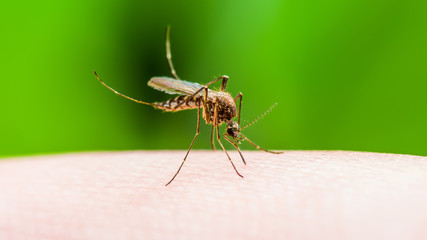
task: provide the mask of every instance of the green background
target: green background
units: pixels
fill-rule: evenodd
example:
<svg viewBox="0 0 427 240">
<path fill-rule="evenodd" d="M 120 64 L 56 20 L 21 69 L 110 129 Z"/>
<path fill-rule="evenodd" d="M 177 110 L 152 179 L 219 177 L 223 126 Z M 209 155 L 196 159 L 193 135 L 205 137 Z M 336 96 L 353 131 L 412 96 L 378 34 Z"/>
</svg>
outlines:
<svg viewBox="0 0 427 240">
<path fill-rule="evenodd" d="M 1 4 L 0 75 L 1 83 L 0 106 L 0 156 L 6 156 L 75 151 L 137 149 L 187 149 L 196 130 L 196 111 L 166 113 L 119 97 L 102 86 L 92 74 L 95 69 L 106 83 L 122 93 L 149 102 L 165 100 L 171 97 L 145 85 L 152 76 L 170 76 L 164 50 L 165 30 L 168 23 L 172 27 L 171 40 L 174 63 L 179 77 L 190 81 L 206 83 L 223 74 L 231 76 L 227 88 L 233 96 L 243 91 L 242 120 L 252 121 L 277 101 L 277 108 L 243 133 L 255 142 L 266 149 L 335 149 L 427 155 L 427 0 L 302 1 L 298 0 L 277 1 L 97 1 L 35 1 L 5 2 Z M 209 149 L 210 126 L 204 124 L 195 145 L 196 149 Z M 247 143 L 242 143 L 242 149 L 254 149 Z M 223 141 L 230 150 L 234 147 Z"/>
</svg>

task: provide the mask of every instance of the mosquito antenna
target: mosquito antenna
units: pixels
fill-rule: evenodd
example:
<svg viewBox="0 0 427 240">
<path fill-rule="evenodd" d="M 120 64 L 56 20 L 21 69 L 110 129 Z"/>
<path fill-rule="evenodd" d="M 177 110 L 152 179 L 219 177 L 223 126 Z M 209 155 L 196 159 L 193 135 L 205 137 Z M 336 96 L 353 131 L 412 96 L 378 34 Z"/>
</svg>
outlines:
<svg viewBox="0 0 427 240">
<path fill-rule="evenodd" d="M 106 87 L 118 95 L 133 101 L 139 103 L 148 105 L 156 107 L 154 106 L 156 105 L 149 103 L 138 100 L 135 99 L 125 95 L 115 90 L 103 82 L 97 74 L 97 73 L 95 70 L 94 73 L 97 79 Z"/>
<path fill-rule="evenodd" d="M 172 75 L 177 79 L 180 79 L 176 73 L 176 72 L 173 65 L 172 60 L 171 48 L 170 43 L 170 27 L 168 24 L 166 32 L 166 55 L 168 62 L 169 65 L 171 70 Z"/>
<path fill-rule="evenodd" d="M 240 130 L 241 130 L 248 127 L 252 125 L 262 118 L 270 112 L 277 104 L 276 102 L 275 104 L 274 104 L 265 112 L 259 116 L 254 120 L 246 125 L 240 128 Z"/>
</svg>

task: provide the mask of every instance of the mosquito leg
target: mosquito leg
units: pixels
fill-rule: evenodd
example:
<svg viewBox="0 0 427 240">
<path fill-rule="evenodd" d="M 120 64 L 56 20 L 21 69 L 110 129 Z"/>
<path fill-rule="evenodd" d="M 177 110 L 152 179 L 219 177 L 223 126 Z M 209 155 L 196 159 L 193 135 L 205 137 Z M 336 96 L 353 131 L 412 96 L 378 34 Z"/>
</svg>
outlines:
<svg viewBox="0 0 427 240">
<path fill-rule="evenodd" d="M 214 80 L 206 84 L 205 85 L 205 86 L 209 86 L 214 83 L 222 79 L 221 88 L 220 86 L 220 91 L 224 91 L 226 87 L 229 77 L 227 75 L 223 75 Z"/>
<path fill-rule="evenodd" d="M 210 123 L 211 121 L 208 107 L 207 106 L 208 92 L 208 88 L 205 88 L 205 92 L 203 104 L 204 104 L 204 109 L 203 115 L 206 120 L 207 123 Z M 212 149 L 215 150 L 216 150 L 214 142 L 214 135 L 215 125 L 213 122 L 211 130 L 211 138 L 210 140 Z"/>
<path fill-rule="evenodd" d="M 191 95 L 186 98 L 186 99 L 175 106 L 172 110 L 174 110 L 181 106 L 182 105 L 193 99 L 196 95 L 202 91 L 203 90 L 208 88 L 205 86 L 201 88 L 195 92 Z M 205 106 L 205 103 L 204 104 Z"/>
<path fill-rule="evenodd" d="M 174 107 L 174 109 L 178 108 L 180 106 L 190 100 L 199 93 L 203 90 L 205 90 L 205 94 L 204 99 L 205 99 L 204 104 L 205 106 L 207 102 L 208 92 L 208 87 L 214 83 L 222 79 L 223 80 L 221 85 L 221 89 L 223 85 L 225 90 L 225 87 L 229 77 L 225 75 L 222 76 L 206 84 L 201 88 L 196 91 L 196 92 L 191 95 L 185 100 L 179 104 Z"/>
<path fill-rule="evenodd" d="M 243 94 L 240 92 L 234 99 L 234 100 L 236 103 L 239 98 L 239 104 L 238 119 L 238 124 L 240 127 L 240 120 L 241 110 L 242 98 Z"/>
<path fill-rule="evenodd" d="M 211 139 L 210 140 L 212 149 L 215 150 L 216 150 L 214 142 L 214 131 L 215 127 L 216 126 L 212 125 L 211 132 Z"/>
<path fill-rule="evenodd" d="M 236 168 L 233 162 L 228 154 L 220 140 L 219 133 L 217 136 L 217 139 L 222 148 L 227 156 L 229 160 L 232 165 L 232 166 L 237 174 L 238 175 L 243 178 L 243 175 L 240 174 Z M 217 130 L 218 133 L 218 126 L 216 126 Z"/>
<path fill-rule="evenodd" d="M 222 79 L 221 88 L 220 86 L 220 91 L 224 91 L 226 87 L 228 80 L 229 79 L 228 76 L 223 76 Z"/>
<path fill-rule="evenodd" d="M 198 90 L 193 94 L 187 98 L 187 99 L 176 106 L 175 107 L 174 109 L 178 108 L 180 106 L 188 101 L 198 94 L 200 91 L 205 90 L 204 101 L 204 114 L 209 114 L 208 113 L 207 103 L 208 99 L 208 87 L 218 81 L 222 79 L 221 87 L 221 91 L 225 90 L 226 85 L 228 81 L 229 77 L 225 75 L 222 76 L 208 83 L 203 87 Z M 208 117 L 208 123 L 210 123 L 210 119 Z M 206 116 L 208 115 L 204 115 Z"/>
<path fill-rule="evenodd" d="M 264 149 L 260 147 L 251 141 L 246 137 L 240 133 L 240 137 L 241 136 L 248 142 L 256 148 L 263 151 L 275 154 L 281 154 L 284 152 L 280 151 L 273 151 Z"/>
<path fill-rule="evenodd" d="M 176 79 L 180 79 L 176 73 L 176 72 L 173 65 L 172 61 L 172 57 L 170 43 L 170 26 L 168 26 L 166 32 L 166 55 L 170 69 L 171 69 L 171 73 L 175 78 Z"/>
<path fill-rule="evenodd" d="M 225 133 L 223 136 L 223 137 L 235 147 L 240 155 L 242 160 L 245 165 L 246 165 L 246 162 L 237 144 L 230 139 L 229 138 Z"/>
<path fill-rule="evenodd" d="M 205 120 L 206 118 L 206 121 L 208 124 L 212 122 L 211 121 L 208 107 L 207 103 L 208 99 L 208 87 L 206 87 L 204 88 L 205 92 L 203 104 L 203 116 Z M 212 140 L 211 141 L 212 143 Z"/>
<path fill-rule="evenodd" d="M 188 97 L 182 102 L 176 105 L 173 109 L 174 110 L 189 101 L 195 96 L 203 90 L 205 90 L 205 103 L 207 103 L 207 99 L 208 87 L 212 84 L 222 79 L 223 80 L 221 86 L 221 91 L 224 90 L 229 77 L 225 75 L 222 76 L 206 84 L 201 88 L 199 89 L 194 93 Z"/>
<path fill-rule="evenodd" d="M 186 154 L 180 166 L 175 174 L 172 178 L 165 186 L 167 186 L 173 181 L 180 171 L 185 162 L 188 155 L 199 133 L 200 121 L 200 102 L 198 102 L 198 111 L 197 128 L 196 133 L 194 137 Z"/>
<path fill-rule="evenodd" d="M 234 169 L 237 174 L 238 175 L 243 178 L 243 176 L 239 173 L 230 157 L 220 140 L 218 118 L 218 104 L 215 105 L 214 118 L 214 124 L 216 128 L 217 136 L 217 140 L 221 146 L 223 150 L 227 156 L 227 157 L 232 165 Z"/>
</svg>

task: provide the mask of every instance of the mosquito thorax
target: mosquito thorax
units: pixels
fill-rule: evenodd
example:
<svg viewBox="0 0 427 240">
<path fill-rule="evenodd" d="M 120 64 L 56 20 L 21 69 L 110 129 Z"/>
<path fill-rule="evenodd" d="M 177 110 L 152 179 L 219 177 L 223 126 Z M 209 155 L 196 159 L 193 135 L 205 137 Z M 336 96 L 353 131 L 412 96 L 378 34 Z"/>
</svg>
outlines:
<svg viewBox="0 0 427 240">
<path fill-rule="evenodd" d="M 237 108 L 233 98 L 228 92 L 217 92 L 215 98 L 216 103 L 217 101 L 218 107 L 218 123 L 220 124 L 224 122 L 229 122 L 234 118 L 237 116 Z M 213 121 L 214 117 L 214 111 L 215 111 L 214 107 L 210 107 L 210 113 L 211 121 Z"/>
</svg>

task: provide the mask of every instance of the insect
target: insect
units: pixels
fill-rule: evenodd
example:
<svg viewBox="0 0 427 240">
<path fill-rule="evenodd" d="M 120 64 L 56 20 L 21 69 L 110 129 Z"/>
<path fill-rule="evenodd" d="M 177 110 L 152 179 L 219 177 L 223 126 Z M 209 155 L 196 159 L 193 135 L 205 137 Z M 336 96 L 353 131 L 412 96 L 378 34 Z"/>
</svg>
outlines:
<svg viewBox="0 0 427 240">
<path fill-rule="evenodd" d="M 225 91 L 229 78 L 225 74 L 206 84 L 195 83 L 182 80 L 177 75 L 172 62 L 172 57 L 170 47 L 170 28 L 168 27 L 166 33 L 166 57 L 172 74 L 174 78 L 166 77 L 152 77 L 148 83 L 148 86 L 160 91 L 178 96 L 163 102 L 158 102 L 150 103 L 138 100 L 125 95 L 115 90 L 103 82 L 94 70 L 95 77 L 106 87 L 118 95 L 138 103 L 145 104 L 167 112 L 172 112 L 190 109 L 197 109 L 197 126 L 195 135 L 177 171 L 166 185 L 169 185 L 176 177 L 183 166 L 196 139 L 199 134 L 200 124 L 200 113 L 202 110 L 202 115 L 207 124 L 212 124 L 210 141 L 212 149 L 215 149 L 214 140 L 214 135 L 220 145 L 238 176 L 243 177 L 238 171 L 222 143 L 219 131 L 219 125 L 227 123 L 226 133 L 222 137 L 233 145 L 238 152 L 245 166 L 246 162 L 242 154 L 238 145 L 240 142 L 245 140 L 258 149 L 269 153 L 278 154 L 283 152 L 265 150 L 254 143 L 241 133 L 241 130 L 251 125 L 272 110 L 273 106 L 259 117 L 244 127 L 240 127 L 240 117 L 243 93 L 239 93 L 234 99 L 229 93 Z M 209 88 L 210 86 L 221 80 L 220 90 L 216 91 Z M 237 116 L 237 122 L 234 120 Z M 236 107 L 238 102 L 239 108 Z"/>
</svg>

